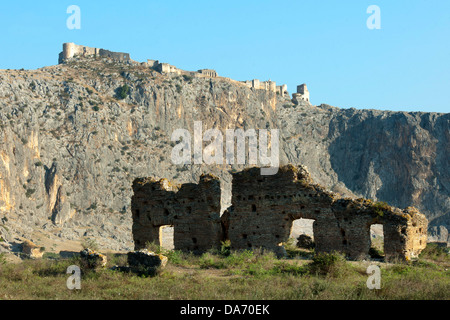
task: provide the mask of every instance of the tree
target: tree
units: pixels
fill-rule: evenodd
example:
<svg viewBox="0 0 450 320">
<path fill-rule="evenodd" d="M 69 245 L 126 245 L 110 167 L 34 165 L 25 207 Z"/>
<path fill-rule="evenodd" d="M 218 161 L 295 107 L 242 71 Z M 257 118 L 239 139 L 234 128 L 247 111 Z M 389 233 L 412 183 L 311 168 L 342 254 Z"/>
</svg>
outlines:
<svg viewBox="0 0 450 320">
<path fill-rule="evenodd" d="M 117 92 L 117 98 L 121 100 L 126 99 L 130 92 L 130 87 L 126 84 L 123 86 L 118 88 L 116 94 Z"/>
</svg>

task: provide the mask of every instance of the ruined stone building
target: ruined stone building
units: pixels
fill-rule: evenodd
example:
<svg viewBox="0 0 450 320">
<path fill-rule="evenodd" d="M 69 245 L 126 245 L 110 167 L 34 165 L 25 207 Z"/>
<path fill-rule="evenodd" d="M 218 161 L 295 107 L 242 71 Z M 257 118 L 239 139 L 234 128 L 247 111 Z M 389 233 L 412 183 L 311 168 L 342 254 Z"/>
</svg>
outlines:
<svg viewBox="0 0 450 320">
<path fill-rule="evenodd" d="M 144 248 L 147 242 L 160 243 L 160 228 L 166 225 L 174 226 L 174 249 L 201 252 L 220 247 L 221 241 L 229 239 L 233 250 L 244 250 L 262 248 L 279 253 L 290 235 L 294 219 L 312 219 L 316 252 L 341 252 L 351 259 L 366 259 L 371 245 L 370 227 L 375 224 L 382 224 L 384 232 L 384 249 L 386 260 L 398 258 L 408 260 L 417 256 L 425 248 L 427 241 L 427 219 L 414 208 L 408 208 L 403 210 L 363 199 L 344 199 L 318 185 L 314 184 L 305 167 L 285 166 L 274 176 L 262 176 L 258 167 L 233 174 L 232 188 L 232 206 L 220 217 L 221 190 L 219 179 L 209 175 L 201 177 L 199 184 L 174 185 L 167 180 L 137 179 L 133 185 L 134 195 L 132 201 L 133 223 L 133 233 L 136 249 Z"/>
<path fill-rule="evenodd" d="M 180 75 L 187 72 L 184 71 L 174 66 L 167 63 L 161 63 L 157 60 L 153 60 L 149 59 L 144 64 L 153 69 L 156 70 L 161 73 L 170 74 L 172 73 Z"/>
<path fill-rule="evenodd" d="M 161 228 L 167 226 L 174 226 L 174 244 L 175 250 L 184 250 L 196 252 L 203 252 L 213 247 L 219 247 L 223 238 L 223 233 L 220 214 L 221 189 L 219 179 L 210 175 L 205 175 L 200 178 L 199 184 L 189 184 L 177 185 L 170 182 L 166 179 L 159 180 L 149 179 L 135 179 L 133 186 L 134 194 L 132 201 L 133 225 L 132 229 L 136 250 L 144 248 L 147 243 L 155 243 L 161 246 Z"/>
<path fill-rule="evenodd" d="M 415 257 L 425 248 L 427 240 L 427 219 L 414 208 L 402 210 L 379 204 L 363 199 L 356 200 L 339 198 L 336 194 L 327 191 L 322 187 L 313 183 L 307 170 L 303 167 L 288 166 L 281 168 L 275 176 L 261 176 L 259 171 L 254 168 L 233 175 L 232 207 L 229 211 L 229 224 L 228 235 L 233 249 L 249 249 L 261 247 L 275 250 L 288 240 L 294 219 L 314 219 L 313 229 L 316 252 L 341 252 L 351 259 L 363 259 L 367 257 L 371 246 L 370 227 L 375 224 L 382 224 L 384 231 L 385 251 L 386 259 L 397 257 L 408 259 Z"/>
<path fill-rule="evenodd" d="M 266 81 L 263 82 L 257 79 L 253 79 L 255 80 L 242 81 L 243 84 L 250 88 L 260 90 L 264 90 L 276 93 L 280 95 L 281 96 L 288 96 L 288 88 L 286 84 L 279 86 L 276 85 L 276 82 L 270 80 Z"/>
<path fill-rule="evenodd" d="M 276 92 L 281 96 L 288 96 L 288 89 L 287 85 L 283 84 L 285 85 L 277 86 L 276 88 Z"/>
<path fill-rule="evenodd" d="M 94 56 L 106 58 L 121 62 L 127 61 L 131 61 L 129 53 L 124 53 L 114 52 L 102 49 L 96 48 L 86 47 L 88 46 L 77 45 L 73 43 L 63 43 L 63 50 L 59 56 L 59 62 L 60 64 L 64 62 L 77 56 L 84 56 L 82 57 Z"/>
<path fill-rule="evenodd" d="M 256 79 L 249 81 L 243 81 L 242 83 L 246 85 L 247 87 L 255 89 L 262 90 L 270 91 L 275 93 L 277 90 L 276 82 L 270 80 L 268 81 L 261 82 L 260 80 Z"/>
<path fill-rule="evenodd" d="M 218 77 L 218 75 L 216 71 L 211 69 L 201 69 L 203 70 L 198 70 L 198 73 L 206 77 L 209 77 L 214 78 Z"/>
<path fill-rule="evenodd" d="M 295 104 L 299 104 L 302 101 L 310 102 L 310 94 L 307 88 L 306 84 L 302 84 L 297 87 L 297 93 L 294 93 L 293 96 L 293 101 Z"/>
<path fill-rule="evenodd" d="M 194 77 L 207 77 L 214 78 L 218 77 L 218 73 L 214 70 L 210 69 L 202 69 L 195 72 L 182 70 L 174 66 L 167 63 L 161 63 L 157 60 L 153 60 L 149 59 L 144 63 L 148 66 L 162 73 L 168 74 L 187 75 Z"/>
<path fill-rule="evenodd" d="M 170 73 L 181 74 L 182 72 L 182 71 L 174 66 L 171 65 L 167 63 L 160 63 L 156 68 L 159 72 L 164 73 Z"/>
<path fill-rule="evenodd" d="M 114 52 L 102 49 L 89 47 L 72 43 L 63 43 L 63 50 L 59 55 L 59 63 L 61 64 L 77 56 L 86 57 L 98 57 L 107 58 L 119 62 L 132 61 L 128 53 L 124 53 Z M 215 69 L 202 69 L 195 72 L 182 70 L 168 63 L 162 63 L 157 60 L 148 59 L 147 62 L 143 62 L 142 65 L 145 65 L 163 74 L 187 75 L 198 78 L 202 78 L 206 77 L 213 78 L 218 78 L 219 76 Z M 287 85 L 276 86 L 276 82 L 270 80 L 266 81 L 261 81 L 257 79 L 249 81 L 238 81 L 251 89 L 264 90 L 276 93 L 282 96 L 288 96 Z M 298 87 L 298 92 L 292 96 L 294 101 L 309 101 L 309 93 L 305 85 L 303 85 Z M 227 78 L 221 78 L 233 81 L 235 80 Z"/>
</svg>

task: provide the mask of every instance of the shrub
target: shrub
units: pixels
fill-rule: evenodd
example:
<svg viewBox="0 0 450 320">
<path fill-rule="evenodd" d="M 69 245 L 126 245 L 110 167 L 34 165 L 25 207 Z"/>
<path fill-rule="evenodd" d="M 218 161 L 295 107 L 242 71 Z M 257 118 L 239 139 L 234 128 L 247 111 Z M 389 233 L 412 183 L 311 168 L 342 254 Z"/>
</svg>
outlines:
<svg viewBox="0 0 450 320">
<path fill-rule="evenodd" d="M 81 247 L 82 245 L 83 249 L 90 249 L 96 251 L 100 248 L 99 247 L 95 239 L 89 238 L 84 238 L 81 242 Z"/>
<path fill-rule="evenodd" d="M 411 267 L 405 264 L 396 264 L 390 269 L 393 273 L 401 275 L 405 275 L 411 272 Z"/>
<path fill-rule="evenodd" d="M 384 214 L 384 211 L 386 211 L 390 209 L 391 207 L 385 202 L 376 202 L 372 207 L 377 215 L 381 216 L 381 218 Z"/>
<path fill-rule="evenodd" d="M 221 242 L 220 255 L 225 256 L 223 257 L 228 257 L 231 253 L 231 244 L 230 240 L 226 240 L 226 241 Z"/>
<path fill-rule="evenodd" d="M 170 262 L 174 264 L 182 264 L 184 259 L 184 253 L 178 250 L 171 250 L 166 252 L 165 253 L 165 254 Z"/>
<path fill-rule="evenodd" d="M 437 264 L 430 262 L 426 261 L 416 260 L 417 261 L 412 261 L 411 265 L 415 267 L 424 268 L 430 270 L 439 270 L 440 268 Z"/>
<path fill-rule="evenodd" d="M 308 271 L 308 267 L 303 265 L 298 265 L 279 262 L 281 263 L 278 263 L 273 267 L 272 272 L 274 274 L 287 274 L 296 276 L 300 276 L 306 274 Z"/>
<path fill-rule="evenodd" d="M 201 269 L 207 269 L 212 268 L 221 269 L 226 268 L 226 265 L 224 261 L 220 259 L 217 255 L 207 252 L 202 255 L 199 260 L 199 265 Z"/>
<path fill-rule="evenodd" d="M 37 191 L 34 189 L 27 189 L 26 193 L 26 197 L 29 198 Z"/>
<path fill-rule="evenodd" d="M 111 265 L 120 266 L 126 266 L 128 263 L 128 259 L 127 254 L 119 253 L 108 253 L 107 255 L 106 253 L 108 263 Z"/>
<path fill-rule="evenodd" d="M 157 254 L 162 254 L 163 249 L 162 248 L 162 247 L 154 242 L 147 242 L 145 246 L 145 248 L 149 251 L 153 252 Z"/>
<path fill-rule="evenodd" d="M 321 275 L 327 275 L 333 277 L 338 277 L 342 275 L 348 271 L 348 266 L 345 257 L 340 253 L 334 252 L 332 253 L 320 253 L 316 254 L 313 258 L 313 262 L 309 264 L 309 271 L 314 274 Z"/>
<path fill-rule="evenodd" d="M 123 86 L 118 88 L 117 91 L 117 98 L 121 100 L 126 99 L 128 96 L 130 92 L 130 87 L 126 84 Z"/>
<path fill-rule="evenodd" d="M 434 243 L 428 243 L 426 247 L 421 253 L 418 258 L 424 259 L 428 259 L 438 261 L 450 261 L 449 252 L 449 248 L 439 246 L 438 244 Z"/>
<path fill-rule="evenodd" d="M 374 247 L 371 247 L 369 250 L 369 256 L 374 259 L 380 259 L 384 258 L 384 252 Z"/>
<path fill-rule="evenodd" d="M 247 265 L 255 259 L 254 254 L 254 252 L 250 250 L 245 250 L 243 251 L 235 251 L 231 253 L 230 254 L 226 259 L 227 259 L 227 263 L 231 266 Z"/>
<path fill-rule="evenodd" d="M 57 260 L 61 258 L 61 256 L 57 253 L 51 252 L 48 252 L 44 253 L 43 257 L 44 259 L 48 259 Z"/>
<path fill-rule="evenodd" d="M 193 77 L 188 75 L 183 75 L 184 80 L 188 82 L 191 82 L 193 79 Z"/>
</svg>

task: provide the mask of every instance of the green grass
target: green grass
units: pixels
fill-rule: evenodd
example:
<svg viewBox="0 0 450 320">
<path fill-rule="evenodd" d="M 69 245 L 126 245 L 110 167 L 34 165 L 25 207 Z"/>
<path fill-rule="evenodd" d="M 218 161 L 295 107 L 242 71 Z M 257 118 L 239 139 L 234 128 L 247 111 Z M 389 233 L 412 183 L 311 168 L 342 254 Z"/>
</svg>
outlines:
<svg viewBox="0 0 450 320">
<path fill-rule="evenodd" d="M 449 253 L 449 248 L 447 248 L 439 247 L 437 244 L 431 243 L 427 245 L 427 247 L 421 252 L 420 257 L 424 260 L 433 260 L 439 262 L 445 262 L 449 263 L 450 262 Z"/>
<path fill-rule="evenodd" d="M 432 247 L 425 251 L 425 257 L 409 263 L 379 264 L 381 269 L 381 290 L 369 290 L 366 285 L 367 278 L 366 269 L 373 262 L 348 262 L 341 255 L 334 253 L 315 255 L 311 252 L 312 260 L 308 260 L 302 255 L 293 254 L 293 258 L 277 259 L 272 253 L 261 251 L 230 251 L 226 243 L 223 248 L 198 255 L 176 251 L 167 251 L 151 244 L 154 250 L 167 255 L 169 262 L 165 269 L 155 277 L 144 277 L 133 274 L 110 270 L 113 265 L 126 266 L 126 254 L 108 254 L 108 268 L 95 271 L 82 271 L 82 289 L 77 291 L 68 290 L 65 283 L 70 275 L 66 274 L 67 266 L 79 264 L 78 258 L 58 259 L 53 255 L 41 260 L 25 260 L 18 264 L 3 261 L 0 265 L 0 298 L 5 299 L 87 299 L 91 300 L 128 299 L 225 300 L 231 299 L 250 300 L 313 300 L 317 299 L 386 300 L 409 299 L 450 300 L 450 278 L 448 257 L 436 253 Z"/>
</svg>

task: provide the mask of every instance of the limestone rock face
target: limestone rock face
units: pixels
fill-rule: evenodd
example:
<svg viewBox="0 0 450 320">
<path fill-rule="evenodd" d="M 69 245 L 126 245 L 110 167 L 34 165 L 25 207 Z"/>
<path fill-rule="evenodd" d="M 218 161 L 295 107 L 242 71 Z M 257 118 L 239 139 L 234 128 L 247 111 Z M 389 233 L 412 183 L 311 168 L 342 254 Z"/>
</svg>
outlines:
<svg viewBox="0 0 450 320">
<path fill-rule="evenodd" d="M 162 74 L 146 66 L 128 63 L 111 63 L 94 59 L 74 59 L 70 63 L 33 70 L 0 70 L 0 228 L 0 233 L 6 242 L 12 242 L 16 236 L 27 238 L 35 229 L 43 229 L 61 239 L 78 240 L 86 233 L 97 239 L 102 248 L 127 251 L 133 250 L 131 201 L 133 183 L 136 178 L 153 176 L 164 177 L 184 183 L 198 183 L 202 174 L 211 173 L 219 178 L 222 191 L 221 213 L 231 205 L 231 170 L 243 170 L 243 165 L 174 165 L 171 160 L 173 145 L 171 136 L 175 129 L 186 129 L 193 135 L 194 121 L 201 121 L 204 129 L 248 129 L 271 128 L 280 130 L 280 163 L 306 164 L 313 180 L 345 196 L 369 198 L 402 208 L 413 205 L 428 217 L 430 238 L 436 241 L 447 241 L 450 221 L 450 149 L 450 114 L 341 109 L 325 105 L 293 104 L 289 97 L 264 90 L 251 89 L 236 81 L 218 77 L 213 79 L 199 78 L 188 79 L 175 74 Z M 125 99 L 117 99 L 116 90 L 126 84 L 131 89 Z"/>
</svg>

